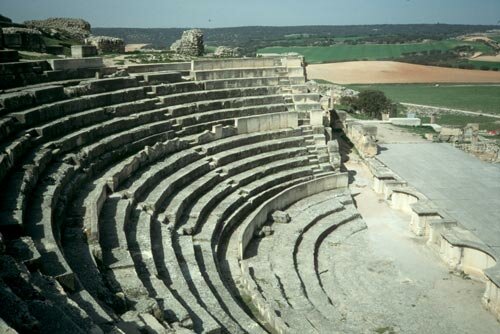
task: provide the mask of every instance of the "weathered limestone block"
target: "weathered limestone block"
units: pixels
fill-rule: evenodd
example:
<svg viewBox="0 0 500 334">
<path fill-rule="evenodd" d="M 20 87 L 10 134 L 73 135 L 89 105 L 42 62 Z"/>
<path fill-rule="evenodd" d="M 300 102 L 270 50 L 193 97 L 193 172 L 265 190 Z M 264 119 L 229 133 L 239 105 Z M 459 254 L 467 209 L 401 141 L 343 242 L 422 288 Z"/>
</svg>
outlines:
<svg viewBox="0 0 500 334">
<path fill-rule="evenodd" d="M 74 58 L 78 58 L 93 57 L 97 56 L 97 50 L 96 46 L 92 45 L 72 45 L 71 48 L 71 56 Z"/>
<path fill-rule="evenodd" d="M 241 57 L 241 48 L 232 48 L 224 46 L 220 46 L 215 50 L 214 55 L 216 57 L 224 58 L 237 57 Z"/>
<path fill-rule="evenodd" d="M 482 299 L 483 305 L 491 312 L 500 320 L 500 266 L 497 265 L 484 271 L 488 279 L 486 282 L 486 289 Z"/>
<path fill-rule="evenodd" d="M 310 124 L 314 126 L 322 126 L 324 125 L 323 121 L 323 117 L 324 113 L 322 110 L 312 110 L 308 113 L 310 113 Z"/>
<path fill-rule="evenodd" d="M 203 31 L 197 29 L 190 30 L 184 31 L 182 37 L 171 45 L 171 50 L 179 54 L 189 56 L 201 56 L 204 54 L 204 50 Z"/>
<path fill-rule="evenodd" d="M 336 169 L 340 168 L 341 162 L 341 156 L 339 150 L 339 145 L 337 140 L 329 140 L 327 144 L 327 150 L 329 155 L 329 159 L 331 166 L 335 169 Z"/>
<path fill-rule="evenodd" d="M 347 134 L 350 139 L 360 154 L 366 158 L 369 158 L 377 155 L 378 151 L 377 141 L 376 137 L 377 133 L 377 127 L 375 126 L 359 123 L 361 122 L 353 122 L 348 124 L 348 129 Z"/>
<path fill-rule="evenodd" d="M 25 28 L 15 27 L 9 27 L 7 28 L 2 28 L 3 32 L 5 47 L 10 48 L 28 50 L 42 52 L 40 51 L 44 51 L 45 44 L 42 38 L 42 35 L 40 31 L 36 29 Z"/>
<path fill-rule="evenodd" d="M 86 58 L 79 58 L 57 59 L 52 59 L 48 61 L 54 71 L 61 70 L 66 70 L 88 68 L 96 68 L 96 69 L 104 67 L 103 59 L 99 57 L 90 57 Z"/>
<path fill-rule="evenodd" d="M 286 224 L 290 223 L 291 219 L 290 215 L 286 212 L 277 210 L 272 215 L 273 221 L 276 223 L 282 224 Z"/>
<path fill-rule="evenodd" d="M 125 53 L 125 45 L 124 40 L 119 38 L 106 36 L 92 36 L 85 39 L 86 44 L 95 46 L 100 53 Z"/>
<path fill-rule="evenodd" d="M 84 38 L 90 35 L 91 26 L 89 22 L 81 19 L 71 18 L 50 18 L 43 20 L 37 20 L 25 21 L 24 24 L 29 27 L 38 29 L 43 31 L 48 34 L 52 37 L 58 38 L 63 37 L 67 37 L 78 40 L 83 42 Z"/>
<path fill-rule="evenodd" d="M 407 126 L 419 126 L 421 125 L 421 121 L 420 118 L 389 118 L 389 120 L 392 124 L 396 125 Z"/>
</svg>

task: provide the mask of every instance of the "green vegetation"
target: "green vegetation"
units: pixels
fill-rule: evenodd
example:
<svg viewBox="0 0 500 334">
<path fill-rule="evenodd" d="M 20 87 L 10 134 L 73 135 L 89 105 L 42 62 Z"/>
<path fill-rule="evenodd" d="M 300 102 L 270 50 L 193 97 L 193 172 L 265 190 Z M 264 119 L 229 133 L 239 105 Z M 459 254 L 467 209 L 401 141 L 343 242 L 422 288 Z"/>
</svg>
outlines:
<svg viewBox="0 0 500 334">
<path fill-rule="evenodd" d="M 303 55 L 308 63 L 315 63 L 334 62 L 358 60 L 380 60 L 397 59 L 403 57 L 406 53 L 427 52 L 433 50 L 448 51 L 460 46 L 467 46 L 472 47 L 474 51 L 478 51 L 486 53 L 491 52 L 492 48 L 480 42 L 465 42 L 454 40 L 444 40 L 442 41 L 437 41 L 422 43 L 390 44 L 363 44 L 359 45 L 337 44 L 331 46 L 309 47 L 269 47 L 258 50 L 258 53 L 283 53 L 294 52 Z"/>
<path fill-rule="evenodd" d="M 467 62 L 475 67 L 475 69 L 490 70 L 500 70 L 500 62 L 479 61 L 476 60 L 471 60 Z"/>
<path fill-rule="evenodd" d="M 217 46 L 215 46 L 205 45 L 205 53 L 214 53 L 217 48 Z"/>
<path fill-rule="evenodd" d="M 457 109 L 480 112 L 495 114 L 500 114 L 500 85 L 440 85 L 438 86 L 426 84 L 379 84 L 375 85 L 349 85 L 348 87 L 358 91 L 375 89 L 383 91 L 389 98 L 395 101 Z"/>
<path fill-rule="evenodd" d="M 388 112 L 392 114 L 396 114 L 396 108 L 383 92 L 378 90 L 363 90 L 356 96 L 345 96 L 340 99 L 340 105 L 347 106 L 346 110 L 351 112 L 354 111 L 360 111 L 362 116 L 366 116 L 372 119 L 382 119 L 382 112 Z"/>
</svg>

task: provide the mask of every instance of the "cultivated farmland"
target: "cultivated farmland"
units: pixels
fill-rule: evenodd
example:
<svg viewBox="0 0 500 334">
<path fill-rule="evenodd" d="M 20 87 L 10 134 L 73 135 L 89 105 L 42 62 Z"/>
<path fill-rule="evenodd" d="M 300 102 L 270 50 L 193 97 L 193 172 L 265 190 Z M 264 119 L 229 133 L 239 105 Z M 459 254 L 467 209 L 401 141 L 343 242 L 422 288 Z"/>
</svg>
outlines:
<svg viewBox="0 0 500 334">
<path fill-rule="evenodd" d="M 357 45 L 337 44 L 330 46 L 314 47 L 269 47 L 258 50 L 258 54 L 265 53 L 298 53 L 304 56 L 307 62 L 313 64 L 318 63 L 347 61 L 358 60 L 383 60 L 400 58 L 404 53 L 437 50 L 445 51 L 460 46 L 468 45 L 473 47 L 475 51 L 487 53 L 491 52 L 491 48 L 480 42 L 466 42 L 455 40 L 446 40 L 441 41 L 422 43 L 392 44 L 363 44 Z"/>
<path fill-rule="evenodd" d="M 441 85 L 437 86 L 433 85 L 409 84 L 399 84 L 397 85 L 349 85 L 349 88 L 357 90 L 375 89 L 383 91 L 389 98 L 395 101 L 435 106 L 494 114 L 500 114 L 500 86 L 496 85 Z"/>
</svg>

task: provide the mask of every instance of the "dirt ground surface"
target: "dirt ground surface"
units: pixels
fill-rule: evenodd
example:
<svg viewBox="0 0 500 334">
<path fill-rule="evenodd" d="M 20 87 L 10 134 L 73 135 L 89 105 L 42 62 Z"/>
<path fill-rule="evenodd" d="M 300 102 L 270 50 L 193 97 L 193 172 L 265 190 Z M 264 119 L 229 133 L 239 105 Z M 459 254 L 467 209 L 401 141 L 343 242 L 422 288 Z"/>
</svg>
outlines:
<svg viewBox="0 0 500 334">
<path fill-rule="evenodd" d="M 351 155 L 351 160 L 345 165 L 354 177 L 354 182 L 351 186 L 352 191 L 360 193 L 355 197 L 360 212 L 369 228 L 350 237 L 346 242 L 340 244 L 332 243 L 328 237 L 324 243 L 331 249 L 323 249 L 323 255 L 329 254 L 320 264 L 322 270 L 329 278 L 323 280 L 325 290 L 345 317 L 345 323 L 358 327 L 357 333 L 491 333 L 498 333 L 499 326 L 494 316 L 481 306 L 481 297 L 485 287 L 484 283 L 472 280 L 452 274 L 445 265 L 421 239 L 414 236 L 408 229 L 410 215 L 391 209 L 386 200 L 372 190 L 370 172 L 355 156 Z"/>
<path fill-rule="evenodd" d="M 127 44 L 125 47 L 125 51 L 127 52 L 131 52 L 142 49 L 143 48 L 146 46 L 150 45 L 148 44 Z"/>
<path fill-rule="evenodd" d="M 473 59 L 473 60 L 480 61 L 496 62 L 500 62 L 500 53 L 499 55 L 493 56 L 480 56 Z"/>
<path fill-rule="evenodd" d="M 388 83 L 500 83 L 500 72 L 494 72 L 475 70 L 467 70 L 410 64 L 387 61 L 358 61 L 354 62 L 347 62 L 324 64 L 318 64 L 308 65 L 307 70 L 309 79 L 321 79 L 340 84 L 365 84 Z"/>
</svg>

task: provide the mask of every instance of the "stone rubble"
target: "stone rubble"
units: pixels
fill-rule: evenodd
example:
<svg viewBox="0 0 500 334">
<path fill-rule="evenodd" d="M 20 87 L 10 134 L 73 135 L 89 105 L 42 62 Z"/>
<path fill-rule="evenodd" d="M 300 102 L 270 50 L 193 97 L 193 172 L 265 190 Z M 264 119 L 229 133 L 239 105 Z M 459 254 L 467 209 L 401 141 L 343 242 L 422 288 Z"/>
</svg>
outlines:
<svg viewBox="0 0 500 334">
<path fill-rule="evenodd" d="M 49 18 L 45 20 L 37 20 L 25 21 L 24 24 L 28 27 L 37 29 L 42 31 L 48 34 L 53 37 L 59 37 L 63 36 L 83 42 L 84 39 L 90 35 L 91 26 L 90 23 L 82 19 L 72 18 Z"/>
<path fill-rule="evenodd" d="M 241 48 L 232 48 L 224 46 L 220 46 L 215 50 L 214 55 L 216 57 L 222 58 L 237 57 L 241 57 Z"/>
<path fill-rule="evenodd" d="M 204 36 L 202 31 L 198 29 L 194 29 L 190 30 L 184 31 L 182 37 L 171 45 L 171 50 L 179 54 L 189 56 L 202 56 L 204 53 L 204 43 L 203 38 Z"/>
<path fill-rule="evenodd" d="M 106 36 L 91 36 L 85 39 L 86 44 L 95 46 L 100 53 L 125 53 L 125 45 L 124 40 L 119 38 Z"/>
</svg>

